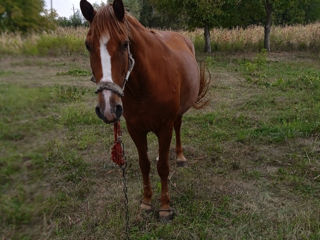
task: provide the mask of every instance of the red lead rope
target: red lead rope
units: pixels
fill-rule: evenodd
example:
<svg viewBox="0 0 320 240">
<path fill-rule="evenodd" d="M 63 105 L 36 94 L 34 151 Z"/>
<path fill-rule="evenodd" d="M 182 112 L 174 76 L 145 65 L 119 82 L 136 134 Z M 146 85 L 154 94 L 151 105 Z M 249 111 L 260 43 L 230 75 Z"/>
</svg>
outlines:
<svg viewBox="0 0 320 240">
<path fill-rule="evenodd" d="M 122 136 L 120 123 L 118 120 L 115 124 L 114 122 L 114 144 L 112 148 L 112 152 L 111 155 L 112 161 L 121 167 L 126 164 L 125 163 L 124 154 L 122 142 Z"/>
<path fill-rule="evenodd" d="M 112 148 L 112 152 L 111 157 L 113 162 L 117 164 L 121 169 L 122 170 L 123 184 L 123 191 L 125 199 L 124 204 L 125 202 L 125 215 L 126 223 L 125 227 L 126 239 L 129 239 L 129 233 L 130 229 L 129 222 L 129 216 L 128 201 L 127 188 L 126 169 L 127 165 L 125 160 L 124 151 L 124 147 L 122 143 L 122 136 L 120 123 L 119 121 L 115 123 L 114 124 L 114 144 Z"/>
</svg>

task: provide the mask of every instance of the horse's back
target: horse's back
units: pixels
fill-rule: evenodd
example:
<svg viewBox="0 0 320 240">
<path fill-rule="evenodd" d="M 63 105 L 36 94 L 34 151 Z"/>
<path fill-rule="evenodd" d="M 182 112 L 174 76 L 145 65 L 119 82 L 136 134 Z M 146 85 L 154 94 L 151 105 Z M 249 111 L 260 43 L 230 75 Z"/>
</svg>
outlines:
<svg viewBox="0 0 320 240">
<path fill-rule="evenodd" d="M 152 30 L 156 37 L 162 41 L 173 51 L 186 50 L 190 51 L 191 55 L 194 56 L 195 56 L 195 51 L 194 46 L 191 40 L 188 38 L 179 33 L 170 31 L 156 31 Z"/>
</svg>

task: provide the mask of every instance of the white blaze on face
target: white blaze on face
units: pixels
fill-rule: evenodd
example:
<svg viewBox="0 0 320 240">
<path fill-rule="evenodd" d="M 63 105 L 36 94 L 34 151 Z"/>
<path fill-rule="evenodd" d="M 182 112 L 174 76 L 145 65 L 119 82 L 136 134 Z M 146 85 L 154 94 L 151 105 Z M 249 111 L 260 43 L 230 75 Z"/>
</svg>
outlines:
<svg viewBox="0 0 320 240">
<path fill-rule="evenodd" d="M 111 57 L 109 53 L 107 48 L 107 44 L 110 38 L 109 36 L 105 36 L 100 39 L 100 55 L 102 71 L 102 77 L 101 82 L 113 82 L 112 79 Z M 105 89 L 102 93 L 104 97 L 105 103 L 104 115 L 109 119 L 113 119 L 113 115 L 111 111 L 110 100 L 111 95 L 111 91 Z"/>
<path fill-rule="evenodd" d="M 105 36 L 100 39 L 100 53 L 102 72 L 102 77 L 101 81 L 104 82 L 112 82 L 111 59 L 111 57 L 109 53 L 107 48 L 107 44 L 110 38 L 109 36 Z"/>
</svg>

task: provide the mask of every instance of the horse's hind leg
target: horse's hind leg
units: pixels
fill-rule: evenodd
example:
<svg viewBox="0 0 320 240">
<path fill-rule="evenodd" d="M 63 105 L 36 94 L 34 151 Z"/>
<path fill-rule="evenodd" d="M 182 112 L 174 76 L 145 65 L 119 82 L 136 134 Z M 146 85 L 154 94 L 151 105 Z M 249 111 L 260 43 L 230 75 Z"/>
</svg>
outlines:
<svg viewBox="0 0 320 240">
<path fill-rule="evenodd" d="M 182 121 L 182 116 L 180 116 L 175 120 L 174 125 L 174 127 L 176 135 L 176 153 L 177 165 L 181 167 L 185 165 L 187 161 L 183 153 L 183 149 L 182 148 L 180 132 Z"/>
<path fill-rule="evenodd" d="M 148 212 L 152 210 L 151 200 L 152 196 L 152 190 L 151 188 L 149 175 L 150 171 L 150 162 L 148 158 L 147 151 L 147 133 L 143 132 L 138 132 L 133 129 L 128 125 L 128 130 L 137 148 L 139 157 L 139 165 L 142 173 L 143 179 L 143 184 L 144 188 L 143 199 L 140 206 L 142 211 L 143 210 Z"/>
</svg>

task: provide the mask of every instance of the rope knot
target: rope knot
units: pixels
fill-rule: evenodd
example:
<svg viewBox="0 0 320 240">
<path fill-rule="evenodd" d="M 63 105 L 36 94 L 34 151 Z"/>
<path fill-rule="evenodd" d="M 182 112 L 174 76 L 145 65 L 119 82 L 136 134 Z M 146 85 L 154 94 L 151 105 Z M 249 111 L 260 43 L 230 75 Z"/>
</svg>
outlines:
<svg viewBox="0 0 320 240">
<path fill-rule="evenodd" d="M 125 165 L 125 161 L 123 147 L 121 136 L 122 137 L 120 122 L 118 120 L 115 124 L 114 122 L 114 144 L 112 148 L 111 154 L 111 158 L 114 163 L 121 167 L 124 165 Z"/>
</svg>

